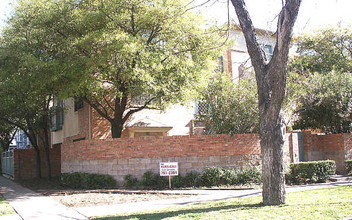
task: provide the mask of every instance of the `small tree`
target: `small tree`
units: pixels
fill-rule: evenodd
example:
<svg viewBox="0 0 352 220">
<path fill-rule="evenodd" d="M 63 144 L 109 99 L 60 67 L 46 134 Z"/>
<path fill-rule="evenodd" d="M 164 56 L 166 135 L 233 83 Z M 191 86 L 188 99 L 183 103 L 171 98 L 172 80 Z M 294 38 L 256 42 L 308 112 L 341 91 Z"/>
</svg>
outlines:
<svg viewBox="0 0 352 220">
<path fill-rule="evenodd" d="M 259 123 L 258 102 L 255 80 L 252 78 L 241 79 L 239 83 L 233 83 L 230 77 L 226 76 L 218 76 L 211 80 L 203 93 L 203 103 L 207 106 L 208 110 L 205 114 L 200 116 L 200 119 L 206 121 L 206 127 L 205 132 L 209 134 L 227 134 L 250 133 L 258 132 Z"/>
<path fill-rule="evenodd" d="M 59 68 L 66 78 L 63 82 L 66 86 L 63 96 L 80 96 L 104 118 L 110 122 L 112 137 L 120 137 L 125 124 L 133 114 L 146 108 L 153 107 L 161 108 L 169 103 L 184 102 L 202 82 L 206 80 L 209 74 L 213 70 L 219 50 L 214 50 L 219 44 L 217 39 L 221 39 L 214 29 L 205 30 L 201 18 L 187 8 L 187 2 L 183 0 L 161 1 L 153 0 L 149 1 L 137 0 L 86 0 L 82 1 L 60 0 L 51 1 L 37 0 L 28 1 L 23 7 L 27 10 L 37 14 L 30 22 L 45 35 L 47 40 L 55 43 L 52 49 L 52 60 L 61 64 Z"/>
<path fill-rule="evenodd" d="M 29 10 L 27 11 L 19 6 L 13 15 L 9 20 L 7 26 L 2 30 L 0 42 L 0 103 L 0 121 L 10 126 L 14 126 L 24 131 L 36 152 L 37 166 L 37 171 L 38 177 L 41 177 L 41 167 L 40 146 L 44 147 L 48 169 L 48 176 L 51 177 L 49 126 L 50 105 L 53 98 L 53 94 L 59 89 L 60 75 L 57 71 L 56 65 L 50 52 L 56 47 L 48 38 L 45 34 L 37 29 L 35 24 L 31 22 L 36 15 L 34 11 Z"/>
<path fill-rule="evenodd" d="M 312 34 L 307 34 L 297 37 L 295 41 L 297 46 L 297 51 L 298 55 L 290 62 L 289 67 L 290 70 L 303 74 L 307 74 L 317 72 L 323 74 L 327 74 L 334 70 L 338 72 L 350 72 L 352 68 L 352 30 L 345 28 L 330 28 L 317 31 Z"/>
<path fill-rule="evenodd" d="M 352 73 L 341 73 L 331 72 L 324 75 L 317 73 L 313 74 L 304 81 L 301 86 L 305 89 L 305 95 L 300 97 L 301 106 L 298 111 L 299 119 L 295 124 L 294 128 L 299 129 L 320 129 L 326 133 L 350 133 L 352 130 Z"/>
</svg>

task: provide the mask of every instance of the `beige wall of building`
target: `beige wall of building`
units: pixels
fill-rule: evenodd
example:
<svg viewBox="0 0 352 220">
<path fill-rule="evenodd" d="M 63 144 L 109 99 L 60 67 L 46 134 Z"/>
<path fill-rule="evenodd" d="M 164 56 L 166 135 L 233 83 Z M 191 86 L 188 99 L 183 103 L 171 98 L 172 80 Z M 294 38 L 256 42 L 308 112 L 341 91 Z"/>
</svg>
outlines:
<svg viewBox="0 0 352 220">
<path fill-rule="evenodd" d="M 64 121 L 62 129 L 54 132 L 52 132 L 52 143 L 54 144 L 58 144 L 63 142 L 63 138 L 79 134 L 78 133 L 78 117 L 77 112 L 75 113 L 73 107 L 74 109 L 74 103 L 72 97 L 68 99 L 64 100 Z"/>
</svg>

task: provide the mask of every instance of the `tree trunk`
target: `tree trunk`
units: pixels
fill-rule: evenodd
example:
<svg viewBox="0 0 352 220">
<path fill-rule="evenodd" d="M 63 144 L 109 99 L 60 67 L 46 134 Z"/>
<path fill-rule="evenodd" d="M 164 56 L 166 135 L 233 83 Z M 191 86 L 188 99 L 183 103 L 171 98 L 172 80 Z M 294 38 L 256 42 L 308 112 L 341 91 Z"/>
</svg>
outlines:
<svg viewBox="0 0 352 220">
<path fill-rule="evenodd" d="M 41 179 L 42 178 L 41 171 L 41 161 L 40 152 L 39 148 L 34 147 L 36 148 L 34 148 L 36 152 L 36 163 L 37 173 L 36 177 Z"/>
<path fill-rule="evenodd" d="M 278 22 L 276 34 L 277 38 L 275 48 L 271 60 L 268 64 L 264 58 L 262 49 L 258 43 L 254 26 L 245 5 L 244 0 L 231 0 L 234 7 L 244 35 L 248 52 L 255 71 L 258 90 L 260 125 L 260 131 L 263 175 L 263 203 L 266 205 L 277 205 L 285 203 L 285 183 L 283 167 L 283 149 L 284 141 L 282 131 L 282 119 L 280 115 L 281 107 L 285 96 L 286 82 L 286 68 L 290 43 L 294 24 L 296 19 L 301 2 L 301 0 L 286 0 L 278 17 Z"/>
<path fill-rule="evenodd" d="M 112 138 L 121 138 L 123 127 L 122 120 L 115 120 L 117 119 L 110 121 L 111 125 L 111 130 Z"/>
<path fill-rule="evenodd" d="M 50 130 L 48 124 L 49 126 L 49 119 L 48 115 L 50 114 L 46 114 L 43 116 L 42 127 L 42 134 L 44 137 L 42 138 L 46 156 L 47 169 L 48 175 L 49 180 L 51 180 L 52 176 L 51 162 L 50 155 L 50 147 L 49 134 Z M 49 113 L 49 109 L 48 105 L 45 105 L 44 112 L 45 112 Z"/>
<path fill-rule="evenodd" d="M 50 152 L 50 147 L 46 146 L 48 147 L 45 147 L 46 158 L 47 166 L 48 175 L 48 179 L 51 180 L 52 176 L 51 167 Z"/>
<path fill-rule="evenodd" d="M 50 156 L 50 146 L 48 134 L 49 130 L 48 129 L 44 129 L 43 133 L 44 137 L 44 143 L 43 143 L 45 151 L 46 157 L 47 167 L 48 177 L 50 181 L 52 177 L 51 161 Z"/>
<path fill-rule="evenodd" d="M 282 131 L 281 127 L 281 123 L 275 118 L 271 118 L 262 114 L 260 122 L 260 134 L 261 142 L 263 185 L 263 189 L 262 193 L 263 199 L 263 203 L 267 205 L 276 205 L 285 203 L 285 183 L 284 172 L 283 151 L 283 147 L 284 143 Z"/>
</svg>

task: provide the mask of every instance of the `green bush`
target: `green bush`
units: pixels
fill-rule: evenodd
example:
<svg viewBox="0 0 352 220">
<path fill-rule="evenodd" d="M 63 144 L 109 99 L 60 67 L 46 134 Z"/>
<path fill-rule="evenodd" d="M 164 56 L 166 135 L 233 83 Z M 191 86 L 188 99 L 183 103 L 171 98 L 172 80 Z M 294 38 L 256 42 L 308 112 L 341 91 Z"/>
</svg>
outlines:
<svg viewBox="0 0 352 220">
<path fill-rule="evenodd" d="M 206 168 L 202 173 L 200 177 L 200 181 L 203 186 L 207 186 L 207 187 L 223 185 L 222 180 L 222 178 L 224 174 L 223 168 L 219 167 L 208 167 L 210 168 Z"/>
<path fill-rule="evenodd" d="M 116 187 L 116 182 L 114 178 L 112 176 L 108 175 L 95 174 L 87 173 L 75 172 L 73 173 L 65 173 L 61 174 L 61 183 L 68 186 L 72 188 L 87 189 L 112 188 Z"/>
<path fill-rule="evenodd" d="M 200 174 L 198 172 L 192 171 L 188 173 L 183 177 L 183 181 L 184 187 L 195 187 L 199 186 L 200 178 Z"/>
<path fill-rule="evenodd" d="M 236 170 L 219 167 L 211 167 L 206 169 L 205 169 L 200 176 L 200 181 L 201 185 L 209 187 L 213 186 L 228 185 L 243 185 L 252 183 L 259 184 L 261 183 L 261 170 L 255 167 L 248 168 L 243 171 Z"/>
<path fill-rule="evenodd" d="M 248 168 L 243 171 L 238 173 L 237 176 L 236 181 L 233 183 L 236 185 L 243 185 L 252 183 L 256 184 L 260 184 L 262 181 L 262 174 L 260 169 L 256 167 L 250 167 L 252 168 Z"/>
<path fill-rule="evenodd" d="M 225 185 L 236 185 L 237 181 L 238 175 L 239 172 L 237 170 L 231 169 L 227 169 L 223 168 L 223 176 L 220 178 L 222 179 L 221 182 Z"/>
<path fill-rule="evenodd" d="M 124 184 L 125 187 L 134 187 L 138 185 L 139 183 L 138 179 L 134 177 L 130 174 L 129 174 L 125 176 L 124 179 L 125 183 Z"/>
<path fill-rule="evenodd" d="M 158 175 L 160 174 L 155 174 L 151 171 L 148 171 L 144 173 L 142 177 L 141 185 L 146 187 L 148 188 L 159 189 L 163 189 L 167 187 L 168 185 L 168 179 L 165 177 Z"/>
<path fill-rule="evenodd" d="M 295 184 L 306 183 L 319 183 L 326 182 L 330 176 L 334 175 L 336 170 L 336 166 L 335 161 L 329 160 L 324 161 L 301 162 L 293 164 L 290 165 L 290 173 L 289 177 L 291 182 Z"/>
<path fill-rule="evenodd" d="M 172 177 L 172 188 L 193 187 L 206 186 L 208 187 L 224 185 L 243 185 L 252 183 L 259 184 L 261 183 L 261 170 L 255 167 L 248 168 L 243 171 L 238 170 L 219 167 L 210 167 L 205 169 L 201 174 L 193 171 L 188 173 L 184 176 L 180 175 Z M 159 176 L 159 174 L 156 174 L 151 171 L 148 171 L 143 174 L 141 182 L 139 181 L 131 175 L 126 175 L 124 179 L 125 179 L 125 186 L 128 187 L 140 186 L 146 188 L 159 189 L 163 189 L 168 187 L 168 178 Z"/>
<path fill-rule="evenodd" d="M 352 159 L 348 160 L 345 161 L 347 172 L 348 174 L 352 174 Z"/>
<path fill-rule="evenodd" d="M 297 183 L 294 177 L 290 171 L 288 172 L 286 172 L 285 175 L 285 183 L 290 185 L 294 184 L 298 184 Z"/>
<path fill-rule="evenodd" d="M 171 179 L 172 184 L 172 188 L 181 188 L 185 187 L 185 178 L 183 176 L 179 175 L 177 176 L 173 176 Z"/>
</svg>

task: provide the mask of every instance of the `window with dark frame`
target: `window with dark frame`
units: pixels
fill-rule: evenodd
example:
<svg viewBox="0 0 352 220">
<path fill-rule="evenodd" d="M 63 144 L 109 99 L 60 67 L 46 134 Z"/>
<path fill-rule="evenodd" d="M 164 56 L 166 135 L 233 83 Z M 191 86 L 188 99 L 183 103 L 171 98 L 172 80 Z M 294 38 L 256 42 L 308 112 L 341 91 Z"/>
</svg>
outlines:
<svg viewBox="0 0 352 220">
<path fill-rule="evenodd" d="M 263 52 L 264 50 L 265 59 L 268 63 L 272 58 L 273 53 L 272 48 L 272 46 L 270 45 L 263 45 L 262 48 Z"/>
<path fill-rule="evenodd" d="M 53 131 L 57 131 L 62 129 L 64 121 L 64 113 L 63 102 L 62 100 L 58 100 L 56 103 L 56 105 L 51 108 L 50 113 L 50 130 Z"/>
<path fill-rule="evenodd" d="M 75 112 L 82 108 L 83 108 L 83 100 L 81 98 L 75 97 L 74 100 L 74 110 Z"/>
</svg>

